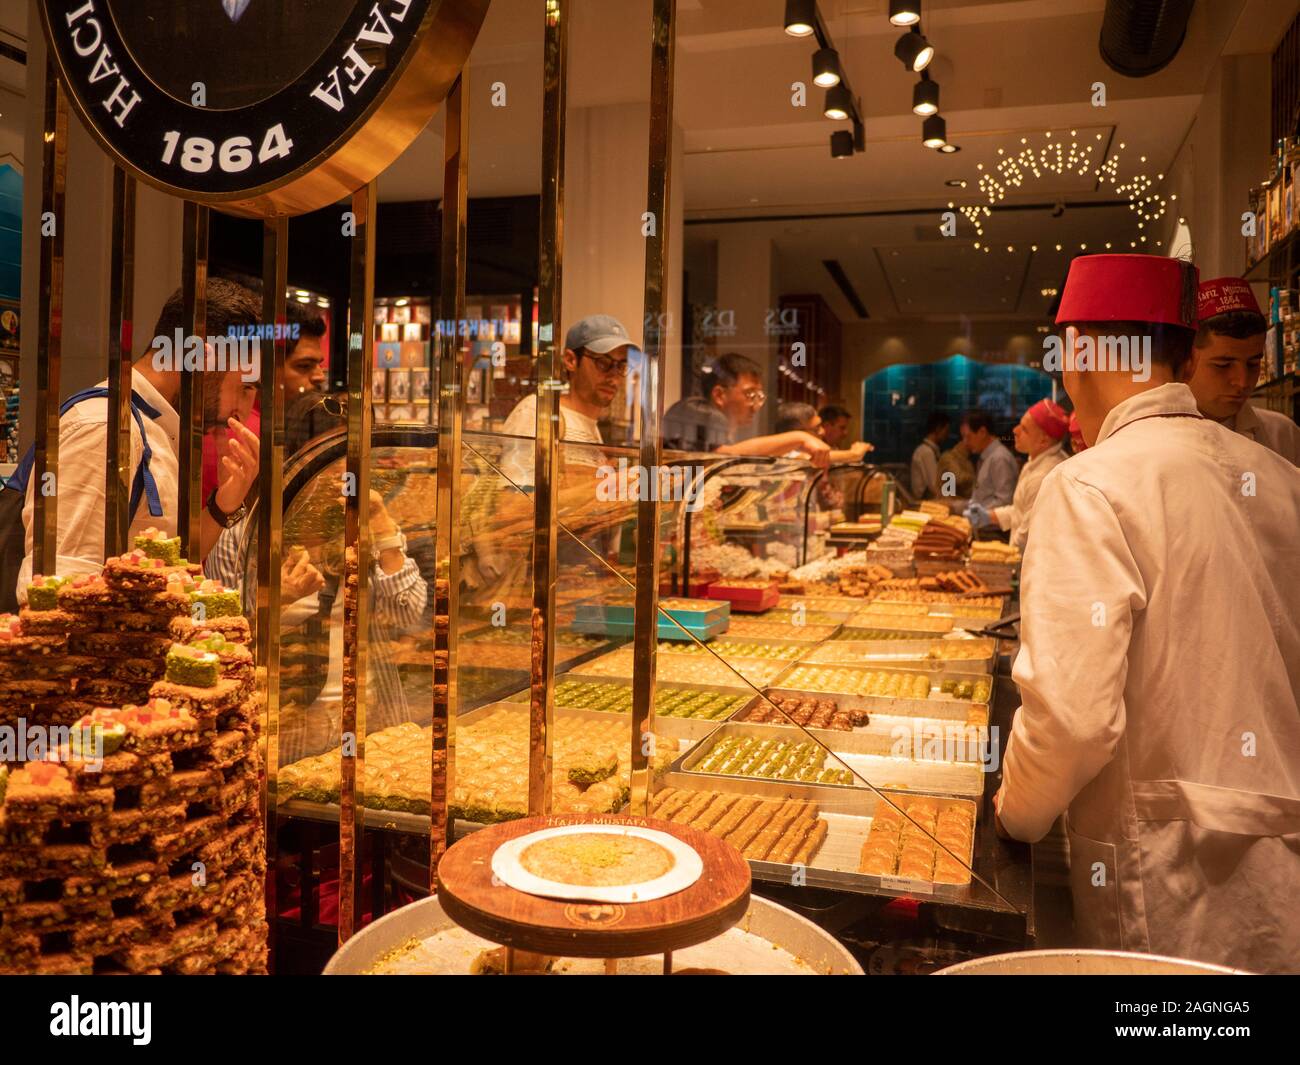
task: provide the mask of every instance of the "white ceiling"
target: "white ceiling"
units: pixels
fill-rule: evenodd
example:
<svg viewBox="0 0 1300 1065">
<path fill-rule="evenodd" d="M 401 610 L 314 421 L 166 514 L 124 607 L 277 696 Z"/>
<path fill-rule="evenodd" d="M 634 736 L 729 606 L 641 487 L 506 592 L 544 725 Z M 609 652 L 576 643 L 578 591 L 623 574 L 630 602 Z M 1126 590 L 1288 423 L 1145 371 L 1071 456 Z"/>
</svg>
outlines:
<svg viewBox="0 0 1300 1065">
<path fill-rule="evenodd" d="M 991 170 L 1005 153 L 1058 141 L 1093 146 L 1096 161 L 1118 153 L 1121 179 L 1143 171 L 1154 178 L 1172 163 L 1192 124 L 1208 76 L 1221 53 L 1269 53 L 1300 5 L 1289 0 L 1217 0 L 1196 4 L 1183 48 L 1171 66 L 1147 79 L 1125 79 L 1104 65 L 1097 46 L 1105 0 L 926 0 L 922 26 L 938 52 L 930 73 L 939 83 L 948 136 L 964 150 L 948 156 L 924 148 L 910 102 L 914 79 L 891 54 L 899 31 L 886 20 L 887 0 L 818 0 L 865 118 L 866 151 L 844 160 L 829 158 L 829 133 L 845 126 L 820 115 L 821 91 L 811 85 L 812 39 L 792 39 L 781 31 L 783 0 L 679 0 L 674 114 L 683 134 L 687 250 L 726 231 L 704 220 L 779 217 L 762 228 L 775 240 L 782 290 L 820 292 L 844 321 L 857 317 L 821 263 L 837 258 L 874 319 L 1042 316 L 1047 306 L 1040 289 L 1057 286 L 1080 243 L 1127 249 L 1140 235 L 1133 214 L 1122 208 L 997 212 L 985 228 L 989 253 L 973 247 L 976 235 L 963 219 L 956 239 L 938 235 L 939 213 L 949 204 L 978 203 L 979 165 Z M 474 196 L 535 194 L 539 188 L 542 24 L 537 0 L 494 0 L 472 58 L 470 189 Z M 574 2 L 568 55 L 570 108 L 648 101 L 650 0 Z M 383 199 L 425 198 L 438 195 L 441 115 L 379 183 Z M 1088 175 L 1050 173 L 1010 190 L 1000 207 L 1117 200 L 1114 187 L 1098 184 L 1090 167 Z M 793 81 L 809 82 L 809 107 L 791 106 Z M 493 83 L 506 85 L 507 107 L 490 106 Z M 1092 85 L 1106 84 L 1106 107 L 1092 106 Z M 644 180 L 643 161 L 628 160 L 629 180 Z M 889 211 L 923 212 L 884 217 L 862 215 Z M 967 180 L 965 190 L 944 185 L 949 180 Z"/>
</svg>

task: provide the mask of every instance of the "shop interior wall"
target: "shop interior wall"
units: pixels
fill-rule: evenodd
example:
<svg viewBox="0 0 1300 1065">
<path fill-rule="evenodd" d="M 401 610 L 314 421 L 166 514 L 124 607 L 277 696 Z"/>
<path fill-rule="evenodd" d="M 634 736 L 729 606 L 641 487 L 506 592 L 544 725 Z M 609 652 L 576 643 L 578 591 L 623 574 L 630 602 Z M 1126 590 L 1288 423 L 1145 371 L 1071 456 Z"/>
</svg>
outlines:
<svg viewBox="0 0 1300 1065">
<path fill-rule="evenodd" d="M 112 162 L 74 115 L 70 114 L 64 247 L 65 256 L 61 395 L 66 396 L 105 379 L 107 363 L 108 285 L 112 212 Z M 22 288 L 24 316 L 21 341 L 20 384 L 20 453 L 32 442 L 34 429 L 39 293 L 42 131 L 45 60 L 44 36 L 38 31 L 28 33 L 24 146 L 25 166 Z M 148 341 L 163 302 L 180 284 L 182 206 L 180 201 L 142 184 L 138 185 L 134 299 L 136 328 L 134 353 L 138 355 Z M 28 7 L 28 27 L 40 27 L 34 3 Z"/>
</svg>

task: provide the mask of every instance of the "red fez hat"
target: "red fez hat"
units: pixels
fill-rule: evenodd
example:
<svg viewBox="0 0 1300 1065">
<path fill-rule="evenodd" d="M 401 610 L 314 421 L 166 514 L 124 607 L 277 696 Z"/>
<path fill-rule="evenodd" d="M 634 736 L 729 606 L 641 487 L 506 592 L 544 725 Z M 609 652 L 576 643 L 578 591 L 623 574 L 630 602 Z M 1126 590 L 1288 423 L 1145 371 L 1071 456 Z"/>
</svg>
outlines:
<svg viewBox="0 0 1300 1065">
<path fill-rule="evenodd" d="M 1028 409 L 1028 413 L 1036 424 L 1049 436 L 1054 440 L 1059 440 L 1063 438 L 1068 430 L 1068 417 L 1063 408 L 1049 399 L 1043 399 L 1034 404 Z"/>
<path fill-rule="evenodd" d="M 1075 258 L 1070 267 L 1056 320 L 1057 324 L 1115 321 L 1133 321 L 1195 328 L 1198 270 L 1188 262 L 1166 257 L 1135 254 L 1100 254 Z"/>
<path fill-rule="evenodd" d="M 1222 314 L 1242 311 L 1262 315 L 1259 305 L 1248 282 L 1239 277 L 1224 277 L 1202 282 L 1199 287 L 1197 315 L 1198 323 Z"/>
<path fill-rule="evenodd" d="M 1072 412 L 1069 418 L 1068 427 L 1074 452 L 1077 453 L 1087 448 L 1087 444 L 1083 437 L 1080 424 L 1078 418 L 1077 412 Z"/>
</svg>

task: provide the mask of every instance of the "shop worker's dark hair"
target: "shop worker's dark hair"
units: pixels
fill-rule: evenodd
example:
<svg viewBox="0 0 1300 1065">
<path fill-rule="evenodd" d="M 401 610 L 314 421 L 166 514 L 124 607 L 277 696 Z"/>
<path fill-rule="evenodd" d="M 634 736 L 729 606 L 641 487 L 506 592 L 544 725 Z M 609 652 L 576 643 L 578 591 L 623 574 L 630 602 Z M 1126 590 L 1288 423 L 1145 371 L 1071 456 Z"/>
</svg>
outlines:
<svg viewBox="0 0 1300 1065">
<path fill-rule="evenodd" d="M 1199 325 L 1195 340 L 1195 347 L 1204 347 L 1209 341 L 1211 335 L 1226 336 L 1235 339 L 1245 339 L 1264 334 L 1267 330 L 1267 322 L 1263 315 L 1252 311 L 1233 311 L 1209 318 Z"/>
<path fill-rule="evenodd" d="M 1105 321 L 1095 322 L 1069 323 L 1061 326 L 1062 334 L 1068 325 L 1101 337 L 1136 337 L 1150 335 L 1152 362 L 1169 368 L 1177 378 L 1190 357 L 1197 330 L 1177 325 L 1139 321 Z"/>
<path fill-rule="evenodd" d="M 822 407 L 818 413 L 824 423 L 836 422 L 842 419 L 850 419 L 852 416 L 851 412 L 842 406 L 835 404 L 830 404 Z"/>
<path fill-rule="evenodd" d="M 206 335 L 211 336 L 227 335 L 231 328 L 256 325 L 261 317 L 261 298 L 240 284 L 221 278 L 209 278 L 206 287 Z M 186 319 L 182 289 L 177 289 L 164 304 L 158 319 L 153 336 L 173 337 L 177 329 L 188 335 L 191 326 Z"/>
<path fill-rule="evenodd" d="M 800 402 L 784 402 L 778 408 L 774 431 L 780 433 L 798 430 L 805 430 L 818 415 L 817 411 L 809 404 Z"/>
<path fill-rule="evenodd" d="M 937 430 L 941 428 L 947 429 L 951 423 L 951 419 L 946 413 L 939 411 L 935 411 L 930 413 L 927 419 L 924 432 L 924 436 L 929 436 Z"/>
<path fill-rule="evenodd" d="M 326 330 L 326 324 L 324 319 L 317 309 L 294 300 L 286 304 L 286 318 L 289 326 L 298 325 L 298 337 L 309 336 L 318 338 L 323 336 Z"/>
<path fill-rule="evenodd" d="M 732 352 L 710 359 L 700 368 L 699 375 L 702 395 L 707 398 L 715 386 L 729 387 L 736 383 L 742 375 L 750 374 L 763 378 L 762 368 L 755 362 L 743 354 Z"/>
<path fill-rule="evenodd" d="M 987 412 L 976 410 L 968 413 L 963 417 L 963 422 L 972 432 L 976 432 L 986 428 L 990 433 L 995 435 L 992 417 Z"/>
</svg>

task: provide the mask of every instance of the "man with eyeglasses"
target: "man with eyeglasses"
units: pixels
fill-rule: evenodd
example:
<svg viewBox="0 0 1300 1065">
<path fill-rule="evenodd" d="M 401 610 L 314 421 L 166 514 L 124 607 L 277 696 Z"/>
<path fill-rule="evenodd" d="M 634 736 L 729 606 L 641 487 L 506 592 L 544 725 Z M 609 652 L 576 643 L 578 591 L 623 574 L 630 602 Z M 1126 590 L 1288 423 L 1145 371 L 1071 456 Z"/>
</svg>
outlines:
<svg viewBox="0 0 1300 1065">
<path fill-rule="evenodd" d="M 560 396 L 561 439 L 568 443 L 603 444 L 598 420 L 606 415 L 615 398 L 623 391 L 628 370 L 628 356 L 633 344 L 625 327 L 614 317 L 594 314 L 574 324 L 567 332 L 562 357 L 569 390 Z M 531 391 L 511 411 L 500 431 L 511 436 L 534 437 L 536 429 L 536 393 Z M 532 486 L 532 449 L 512 447 L 503 458 L 503 470 L 516 484 Z M 604 460 L 600 453 L 591 449 L 567 448 L 564 461 L 585 464 L 588 456 L 592 466 L 599 466 Z"/>
<path fill-rule="evenodd" d="M 828 444 L 812 433 L 796 430 L 738 440 L 738 436 L 749 427 L 767 399 L 762 387 L 762 369 L 754 361 L 738 353 L 729 353 L 708 361 L 700 371 L 701 394 L 682 398 L 665 413 L 663 421 L 663 446 L 678 450 L 752 456 L 779 456 L 794 452 L 805 454 L 814 465 L 826 467 L 830 460 L 831 450 Z"/>
</svg>

